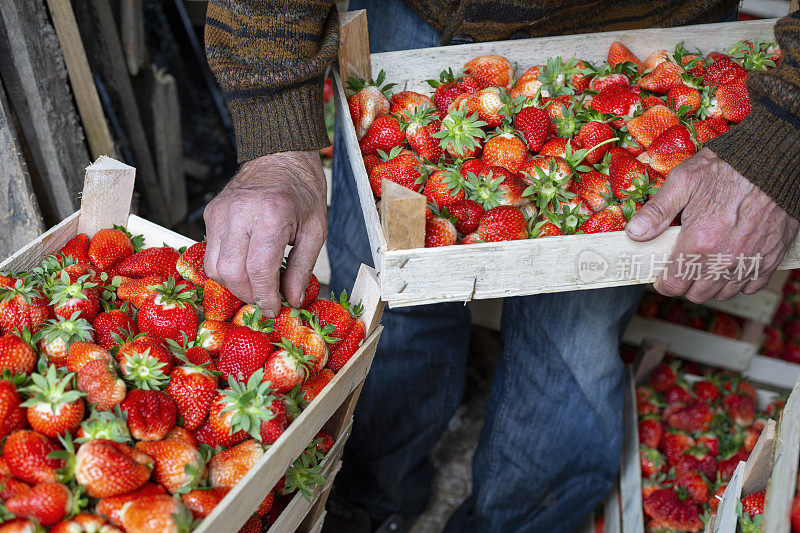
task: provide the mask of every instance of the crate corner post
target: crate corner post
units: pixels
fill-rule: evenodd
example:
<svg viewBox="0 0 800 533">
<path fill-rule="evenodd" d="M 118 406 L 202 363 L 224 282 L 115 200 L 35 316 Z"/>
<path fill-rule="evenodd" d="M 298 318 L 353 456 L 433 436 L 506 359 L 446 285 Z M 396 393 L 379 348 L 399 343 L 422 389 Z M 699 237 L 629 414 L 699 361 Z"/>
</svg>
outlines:
<svg viewBox="0 0 800 533">
<path fill-rule="evenodd" d="M 109 157 L 100 156 L 97 160 L 86 168 L 83 192 L 81 198 L 81 207 L 78 230 L 79 233 L 85 233 L 90 237 L 100 229 L 112 227 L 114 225 L 126 226 L 130 210 L 136 173 L 135 168 Z"/>
<path fill-rule="evenodd" d="M 380 322 L 385 303 L 381 298 L 380 286 L 377 273 L 373 268 L 362 264 L 357 275 L 350 298 L 351 302 L 356 305 L 360 303 L 363 307 L 361 318 L 364 323 L 367 337 L 376 329 Z"/>
<path fill-rule="evenodd" d="M 340 44 L 338 57 L 339 63 L 339 74 L 343 83 L 347 83 L 350 76 L 368 80 L 371 76 L 371 64 L 366 9 L 344 12 L 340 14 Z"/>
<path fill-rule="evenodd" d="M 425 196 L 384 178 L 381 185 L 380 219 L 382 228 L 387 240 L 388 250 L 400 250 L 418 248 L 423 248 L 425 244 L 425 218 L 426 200 Z"/>
</svg>

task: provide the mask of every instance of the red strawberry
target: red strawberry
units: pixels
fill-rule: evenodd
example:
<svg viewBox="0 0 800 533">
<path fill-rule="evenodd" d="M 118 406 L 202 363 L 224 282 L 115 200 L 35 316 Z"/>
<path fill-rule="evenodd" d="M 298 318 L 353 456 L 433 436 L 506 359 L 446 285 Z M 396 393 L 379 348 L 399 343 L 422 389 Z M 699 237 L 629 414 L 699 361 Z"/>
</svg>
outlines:
<svg viewBox="0 0 800 533">
<path fill-rule="evenodd" d="M 99 298 L 97 292 L 93 289 L 95 284 L 88 282 L 88 275 L 82 277 L 74 283 L 70 283 L 67 275 L 63 272 L 61 282 L 53 287 L 51 303 L 55 315 L 67 319 L 75 319 L 82 318 L 91 323 L 99 313 Z"/>
<path fill-rule="evenodd" d="M 275 399 L 267 407 L 274 416 L 269 419 L 260 421 L 260 441 L 265 445 L 269 445 L 274 444 L 283 433 L 289 424 L 286 405 L 281 400 Z"/>
<path fill-rule="evenodd" d="M 216 487 L 233 488 L 248 472 L 264 454 L 263 449 L 259 443 L 251 439 L 219 453 L 211 459 L 208 466 L 209 476 L 209 486 Z"/>
<path fill-rule="evenodd" d="M 194 516 L 201 519 L 207 517 L 229 492 L 229 489 L 220 487 L 216 488 L 207 488 L 195 489 L 181 495 L 181 499 L 186 506 L 191 510 Z"/>
<path fill-rule="evenodd" d="M 642 104 L 642 100 L 639 95 L 628 87 L 624 87 L 616 85 L 602 90 L 595 96 L 591 99 L 590 107 L 607 115 L 613 115 L 617 117 L 627 117 L 632 116 L 637 109 L 641 108 Z M 619 128 L 624 125 L 624 120 L 619 118 L 611 123 L 614 127 Z"/>
<path fill-rule="evenodd" d="M 692 471 L 701 473 L 708 479 L 715 479 L 717 471 L 717 464 L 715 459 L 705 447 L 693 447 L 684 451 L 671 466 L 675 469 L 676 473 L 683 473 Z"/>
<path fill-rule="evenodd" d="M 192 282 L 202 288 L 209 279 L 204 270 L 204 258 L 206 247 L 206 242 L 199 242 L 186 249 L 178 258 L 175 265 L 176 272 L 183 278 Z"/>
<path fill-rule="evenodd" d="M 613 41 L 610 47 L 607 58 L 609 64 L 613 67 L 622 62 L 632 62 L 636 67 L 640 75 L 645 69 L 645 64 L 639 59 L 622 43 L 618 41 Z"/>
<path fill-rule="evenodd" d="M 638 425 L 639 440 L 640 444 L 653 448 L 658 448 L 664 433 L 664 428 L 657 416 L 645 416 L 640 419 Z"/>
<path fill-rule="evenodd" d="M 463 104 L 470 112 L 477 113 L 480 120 L 484 122 L 490 127 L 499 127 L 508 116 L 510 112 L 505 93 L 496 87 L 487 87 L 475 93 L 470 95 L 464 99 Z M 458 99 L 454 105 L 459 103 Z"/>
<path fill-rule="evenodd" d="M 229 320 L 244 303 L 235 296 L 225 287 L 213 280 L 208 280 L 203 294 L 203 308 L 206 319 L 212 320 L 223 321 Z"/>
<path fill-rule="evenodd" d="M 30 281 L 17 280 L 12 288 L 0 287 L 0 330 L 4 335 L 17 331 L 29 330 L 34 335 L 46 321 L 54 316 L 52 310 L 38 288 Z"/>
<path fill-rule="evenodd" d="M 628 130 L 639 143 L 646 148 L 660 135 L 669 128 L 680 123 L 679 118 L 671 109 L 664 105 L 659 105 L 650 108 L 640 115 L 628 121 L 627 124 Z"/>
<path fill-rule="evenodd" d="M 258 331 L 245 326 L 235 326 L 230 328 L 225 337 L 217 366 L 222 373 L 226 380 L 231 377 L 238 381 L 243 382 L 247 381 L 254 372 L 263 367 L 273 350 L 269 337 L 262 331 Z"/>
<path fill-rule="evenodd" d="M 166 278 L 159 276 L 152 276 L 136 280 L 132 280 L 121 283 L 117 290 L 117 297 L 121 300 L 131 303 L 135 307 L 140 307 L 147 298 L 158 294 L 154 288 L 166 282 Z"/>
<path fill-rule="evenodd" d="M 581 197 L 593 212 L 597 212 L 602 210 L 610 204 L 614 200 L 614 196 L 611 190 L 611 185 L 607 175 L 596 171 L 591 171 L 580 174 L 580 179 L 573 182 L 569 189 L 569 191 L 574 193 Z"/>
<path fill-rule="evenodd" d="M 721 85 L 717 88 L 716 95 L 717 100 L 722 110 L 722 114 L 725 119 L 731 122 L 738 123 L 748 116 L 751 110 L 751 104 L 745 84 L 743 79 L 741 80 Z"/>
<path fill-rule="evenodd" d="M 132 335 L 137 335 L 139 332 L 137 324 L 126 311 L 127 307 L 120 309 L 115 309 L 98 314 L 92 324 L 95 331 L 96 339 L 98 344 L 108 350 L 120 344 L 118 341 Z"/>
<path fill-rule="evenodd" d="M 377 116 L 389 114 L 390 104 L 387 98 L 388 92 L 395 84 L 383 85 L 385 77 L 385 72 L 381 71 L 376 80 L 358 80 L 352 77 L 347 80 L 348 88 L 354 94 L 347 99 L 350 114 L 356 130 L 357 137 L 361 139 Z"/>
<path fill-rule="evenodd" d="M 436 133 L 442 130 L 442 124 L 434 110 L 430 107 L 423 106 L 411 114 L 407 113 L 401 117 L 401 124 L 408 142 L 412 149 L 422 158 L 429 161 L 434 162 L 438 161 L 441 157 L 443 152 L 439 140 L 431 136 Z"/>
<path fill-rule="evenodd" d="M 714 403 L 719 398 L 720 394 L 718 386 L 710 379 L 706 379 L 698 382 L 692 387 L 695 394 L 699 399 L 708 403 Z"/>
<path fill-rule="evenodd" d="M 425 236 L 425 248 L 434 247 L 456 245 L 458 236 L 456 227 L 449 219 L 435 216 L 432 220 L 426 223 Z"/>
<path fill-rule="evenodd" d="M 689 496 L 692 500 L 700 505 L 706 504 L 710 497 L 710 492 L 708 483 L 698 472 L 688 472 L 677 475 L 675 483 L 675 487 L 680 489 L 681 487 L 685 488 Z"/>
<path fill-rule="evenodd" d="M 486 135 L 481 128 L 487 125 L 486 122 L 482 121 L 477 113 L 471 111 L 466 107 L 450 110 L 442 121 L 443 129 L 432 136 L 440 140 L 440 146 L 453 158 L 465 158 L 476 157 L 480 151 Z"/>
<path fill-rule="evenodd" d="M 152 458 L 124 444 L 104 439 L 95 439 L 81 445 L 76 454 L 74 467 L 75 479 L 79 484 L 85 487 L 88 495 L 95 498 L 102 498 L 121 495 L 138 489 L 149 479 L 153 465 Z"/>
<path fill-rule="evenodd" d="M 270 382 L 275 391 L 285 393 L 302 383 L 309 376 L 309 369 L 313 364 L 312 357 L 307 355 L 299 348 L 287 340 L 278 345 L 278 349 L 270 355 L 265 365 L 264 380 Z"/>
<path fill-rule="evenodd" d="M 206 320 L 199 324 L 197 339 L 199 345 L 208 350 L 211 355 L 216 357 L 220 354 L 223 346 L 223 341 L 227 333 L 234 325 L 230 323 L 208 320 Z"/>
<path fill-rule="evenodd" d="M 719 461 L 717 471 L 721 479 L 725 480 L 729 480 L 732 476 L 736 468 L 741 461 L 747 461 L 750 454 L 743 449 L 741 449 Z"/>
<path fill-rule="evenodd" d="M 77 341 L 72 343 L 68 350 L 67 361 L 67 370 L 71 372 L 77 372 L 87 363 L 94 360 L 99 360 L 109 362 L 113 361 L 111 354 L 107 350 L 96 344 L 88 342 Z"/>
<path fill-rule="evenodd" d="M 195 339 L 198 325 L 197 313 L 193 303 L 194 291 L 184 291 L 185 287 L 183 282 L 176 285 L 174 279 L 170 278 L 164 283 L 155 287 L 157 294 L 149 296 L 139 307 L 137 322 L 139 329 L 159 340 L 172 339 L 180 344 Z"/>
<path fill-rule="evenodd" d="M 607 207 L 593 214 L 577 228 L 587 234 L 614 231 L 623 231 L 626 224 L 632 214 L 626 215 L 622 205 L 614 204 Z"/>
<path fill-rule="evenodd" d="M 465 64 L 464 72 L 475 77 L 485 86 L 503 87 L 510 89 L 512 81 L 513 67 L 509 60 L 502 56 L 496 55 L 487 55 L 474 58 Z"/>
<path fill-rule="evenodd" d="M 246 383 L 240 383 L 232 378 L 228 379 L 229 388 L 221 391 L 216 397 L 211 406 L 208 421 L 215 440 L 219 444 L 225 446 L 231 446 L 247 440 L 248 434 L 257 440 L 261 439 L 260 427 L 262 422 L 272 419 L 275 415 L 270 408 L 275 400 L 272 386 L 263 379 L 264 371 L 260 369 L 251 375 Z"/>
<path fill-rule="evenodd" d="M 668 93 L 666 101 L 668 106 L 677 113 L 682 110 L 684 116 L 690 116 L 695 114 L 700 107 L 701 101 L 701 95 L 699 90 L 695 88 L 684 84 L 674 86 Z"/>
<path fill-rule="evenodd" d="M 25 330 L 21 337 L 12 333 L 0 335 L 0 372 L 9 371 L 11 375 L 20 374 L 30 374 L 34 369 L 36 360 L 36 356 L 29 333 Z"/>
<path fill-rule="evenodd" d="M 648 96 L 642 99 L 642 106 L 645 110 L 655 106 L 664 104 L 664 100 L 660 97 L 656 96 Z"/>
<path fill-rule="evenodd" d="M 168 277 L 170 276 L 177 277 L 176 263 L 180 255 L 178 251 L 171 247 L 167 246 L 160 247 L 148 248 L 134 253 L 123 260 L 116 266 L 116 272 L 120 275 L 133 278 L 142 278 L 157 275 Z"/>
<path fill-rule="evenodd" d="M 713 418 L 713 414 L 707 404 L 700 400 L 691 400 L 691 401 L 670 415 L 667 419 L 667 424 L 675 429 L 692 432 L 705 432 L 709 430 Z"/>
<path fill-rule="evenodd" d="M 683 73 L 683 68 L 669 61 L 665 61 L 660 63 L 650 72 L 644 75 L 637 83 L 639 87 L 660 94 L 666 94 L 673 88 L 682 84 L 681 74 Z"/>
<path fill-rule="evenodd" d="M 663 456 L 658 450 L 642 445 L 640 448 L 640 462 L 643 477 L 650 477 L 658 473 L 666 471 L 667 466 Z"/>
<path fill-rule="evenodd" d="M 29 491 L 31 487 L 30 485 L 22 481 L 16 479 L 11 476 L 10 473 L 0 474 L 0 501 L 4 502 L 8 501 Z"/>
<path fill-rule="evenodd" d="M 656 390 L 654 391 L 662 393 L 664 392 L 675 384 L 677 379 L 677 375 L 675 367 L 666 363 L 662 363 L 655 368 L 648 378 L 648 383 Z"/>
<path fill-rule="evenodd" d="M 390 115 L 383 115 L 376 118 L 369 127 L 364 135 L 359 142 L 362 155 L 377 154 L 379 150 L 387 153 L 395 147 L 402 145 L 405 140 L 405 136 L 398 119 Z"/>
<path fill-rule="evenodd" d="M 540 150 L 551 133 L 554 126 L 551 117 L 547 111 L 533 106 L 526 106 L 514 117 L 514 126 L 523 136 L 531 152 L 536 153 Z"/>
<path fill-rule="evenodd" d="M 50 365 L 45 375 L 32 374 L 33 383 L 22 390 L 30 397 L 21 405 L 28 408 L 26 414 L 28 422 L 33 429 L 51 438 L 55 438 L 67 432 L 75 432 L 83 418 L 85 410 L 83 399 L 84 394 L 75 390 L 71 390 L 71 384 L 74 374 L 70 373 L 62 377 L 57 375 L 55 365 Z"/>
<path fill-rule="evenodd" d="M 473 93 L 478 91 L 483 88 L 483 84 L 476 78 L 472 76 L 459 73 L 460 74 L 454 75 L 451 68 L 440 73 L 439 80 L 427 80 L 427 82 L 435 91 L 432 98 L 435 105 L 440 113 L 446 113 L 453 101 L 460 95 L 466 93 Z"/>
<path fill-rule="evenodd" d="M 583 125 L 580 129 L 575 139 L 578 147 L 590 151 L 586 154 L 585 161 L 591 165 L 593 165 L 601 161 L 612 145 L 606 142 L 616 137 L 614 131 L 607 123 L 595 121 L 590 121 Z M 605 142 L 607 144 L 600 144 Z"/>
<path fill-rule="evenodd" d="M 301 391 L 305 402 L 311 403 L 314 399 L 335 376 L 334 372 L 330 369 L 326 368 L 321 371 L 304 382 L 301 386 Z"/>
<path fill-rule="evenodd" d="M 705 447 L 712 456 L 717 457 L 719 454 L 719 449 L 720 441 L 719 437 L 713 434 L 705 434 L 697 437 L 696 442 L 698 447 L 699 446 Z"/>
<path fill-rule="evenodd" d="M 451 216 L 455 218 L 455 226 L 458 231 L 464 235 L 474 232 L 477 228 L 480 216 L 483 214 L 484 210 L 479 203 L 468 199 L 461 199 L 448 206 L 448 210 Z"/>
<path fill-rule="evenodd" d="M 682 152 L 692 153 L 696 152 L 696 147 L 691 137 L 691 135 L 687 127 L 683 125 L 676 125 L 667 129 L 654 139 L 648 148 L 648 152 L 652 154 L 670 154 Z"/>
<path fill-rule="evenodd" d="M 144 390 L 134 389 L 129 392 L 120 406 L 121 410 L 127 415 L 127 422 L 132 436 L 138 440 L 153 441 L 163 439 L 175 425 L 177 414 L 176 406 L 172 399 L 162 392 L 155 390 Z"/>
<path fill-rule="evenodd" d="M 617 198 L 622 199 L 631 198 L 635 201 L 641 201 L 649 192 L 650 179 L 647 172 L 647 166 L 625 153 L 616 152 L 611 155 L 609 170 L 610 183 L 613 191 Z"/>
<path fill-rule="evenodd" d="M 117 375 L 113 365 L 107 361 L 98 359 L 90 361 L 83 365 L 77 373 L 77 383 L 78 389 L 86 393 L 86 401 L 90 404 L 95 404 L 95 410 L 109 410 L 120 403 L 126 396 L 126 385 Z"/>
<path fill-rule="evenodd" d="M 74 514 L 79 508 L 78 503 L 67 486 L 57 482 L 43 482 L 35 485 L 28 491 L 6 502 L 7 510 L 16 515 L 34 519 L 44 526 L 53 526 L 70 514 Z"/>
<path fill-rule="evenodd" d="M 166 494 L 164 488 L 151 482 L 147 482 L 139 488 L 130 492 L 117 496 L 106 497 L 99 500 L 95 508 L 97 514 L 108 517 L 109 521 L 116 525 L 121 525 L 121 510 L 127 503 L 153 496 Z"/>
<path fill-rule="evenodd" d="M 755 403 L 752 397 L 744 394 L 728 394 L 723 399 L 723 407 L 725 411 L 735 424 L 744 427 L 750 426 L 753 422 L 755 415 Z"/>
<path fill-rule="evenodd" d="M 25 426 L 26 414 L 25 410 L 21 405 L 21 401 L 14 381 L 4 379 L 0 379 L 0 440 L 4 439 L 7 435 L 16 430 L 21 429 Z"/>
<path fill-rule="evenodd" d="M 676 464 L 686 450 L 688 450 L 696 445 L 695 439 L 685 433 L 669 430 L 664 436 L 661 447 L 667 460 L 670 465 Z"/>
<path fill-rule="evenodd" d="M 421 176 L 420 168 L 420 162 L 408 151 L 403 152 L 395 150 L 387 155 L 387 159 L 375 167 L 369 177 L 373 192 L 377 197 L 381 197 L 381 184 L 383 179 L 387 179 L 411 190 L 418 191 L 419 187 L 418 182 Z"/>
<path fill-rule="evenodd" d="M 173 400 L 177 407 L 177 411 L 183 421 L 183 426 L 190 431 L 194 431 L 206 420 L 217 393 L 217 381 L 208 371 L 195 365 L 187 365 L 175 368 L 172 372 L 166 392 Z"/>
<path fill-rule="evenodd" d="M 361 320 L 357 319 L 353 326 L 344 338 L 331 351 L 328 361 L 328 367 L 334 372 L 339 372 L 355 353 L 364 341 L 366 333 L 364 324 Z"/>
<path fill-rule="evenodd" d="M 102 229 L 95 233 L 90 242 L 88 251 L 88 255 L 92 264 L 100 270 L 105 271 L 119 264 L 121 261 L 134 253 L 134 245 L 128 235 L 124 231 L 115 228 L 113 229 Z"/>
<path fill-rule="evenodd" d="M 682 499 L 672 487 L 654 491 L 644 502 L 644 510 L 647 516 L 653 518 L 655 529 L 662 528 L 693 532 L 698 532 L 704 527 L 700 517 L 700 509 L 696 503 L 689 499 Z"/>
<path fill-rule="evenodd" d="M 405 90 L 394 94 L 390 100 L 391 103 L 389 113 L 399 117 L 405 114 L 410 115 L 416 112 L 421 108 L 426 107 L 430 109 L 434 109 L 434 103 L 428 96 L 412 91 Z"/>
<path fill-rule="evenodd" d="M 515 135 L 508 133 L 500 133 L 488 139 L 484 145 L 482 157 L 485 163 L 490 166 L 498 166 L 506 169 L 513 173 L 517 172 L 528 154 L 528 149 L 523 141 Z"/>
<path fill-rule="evenodd" d="M 741 499 L 742 509 L 742 514 L 746 515 L 750 518 L 753 518 L 764 513 L 764 509 L 766 490 L 760 490 Z"/>
<path fill-rule="evenodd" d="M 514 85 L 510 93 L 511 97 L 514 99 L 521 97 L 528 99 L 534 99 L 542 88 L 543 82 L 539 79 L 545 66 L 541 65 L 538 66 L 532 66 L 521 75 Z"/>
<path fill-rule="evenodd" d="M 78 263 L 86 264 L 90 262 L 89 253 L 89 237 L 84 233 L 80 233 L 71 239 L 63 246 L 59 252 L 59 254 L 67 258 L 71 257 Z"/>
<path fill-rule="evenodd" d="M 523 239 L 527 237 L 527 222 L 521 212 L 512 206 L 502 205 L 488 210 L 481 217 L 476 231 L 482 240 L 489 242 L 493 242 Z"/>
<path fill-rule="evenodd" d="M 145 533 L 190 531 L 192 527 L 192 514 L 178 499 L 167 495 L 157 495 L 140 498 L 123 507 L 120 513 L 121 524 L 127 533 Z"/>
<path fill-rule="evenodd" d="M 58 446 L 45 436 L 35 431 L 19 430 L 11 433 L 6 440 L 3 450 L 3 456 L 10 472 L 13 476 L 22 481 L 33 484 L 43 482 L 55 482 L 58 478 L 57 471 L 64 466 L 64 460 L 49 457 L 51 453 L 59 450 Z"/>
<path fill-rule="evenodd" d="M 422 192 L 427 198 L 429 203 L 433 204 L 440 208 L 448 207 L 457 201 L 463 199 L 465 195 L 463 188 L 462 189 L 463 180 L 460 174 L 454 170 L 450 169 L 437 169 L 431 173 L 426 182 Z"/>
<path fill-rule="evenodd" d="M 192 445 L 180 440 L 158 440 L 154 441 L 141 441 L 136 444 L 136 449 L 154 459 L 154 467 L 152 477 L 153 481 L 163 486 L 171 494 L 185 492 L 195 488 L 205 473 L 205 463 L 200 452 Z"/>
<path fill-rule="evenodd" d="M 670 406 L 674 406 L 674 404 L 684 404 L 690 402 L 692 399 L 691 394 L 687 389 L 684 383 L 681 382 L 672 386 L 664 392 L 664 397 L 666 401 Z"/>
<path fill-rule="evenodd" d="M 717 57 L 707 68 L 703 81 L 707 85 L 719 86 L 744 79 L 748 72 L 744 68 L 729 57 L 722 55 Z"/>
</svg>

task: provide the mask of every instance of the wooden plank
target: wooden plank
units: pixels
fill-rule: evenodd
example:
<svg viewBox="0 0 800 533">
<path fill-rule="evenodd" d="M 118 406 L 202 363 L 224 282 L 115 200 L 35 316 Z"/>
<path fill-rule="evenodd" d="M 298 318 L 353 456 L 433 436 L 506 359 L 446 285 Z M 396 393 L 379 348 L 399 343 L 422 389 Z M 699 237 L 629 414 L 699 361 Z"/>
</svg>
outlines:
<svg viewBox="0 0 800 533">
<path fill-rule="evenodd" d="M 321 533 L 324 523 L 324 521 L 326 513 L 324 510 L 322 514 L 312 528 L 310 528 L 309 533 Z"/>
<path fill-rule="evenodd" d="M 81 119 L 92 159 L 96 159 L 101 155 L 114 156 L 115 148 L 92 75 L 72 8 L 69 0 L 47 0 L 51 17 L 63 54 L 73 93 Z"/>
<path fill-rule="evenodd" d="M 638 421 L 638 415 L 636 405 L 636 380 L 633 367 L 627 366 L 627 383 L 624 400 L 624 431 L 620 473 L 621 525 L 621 533 L 639 533 L 644 530 L 641 465 L 639 454 Z"/>
<path fill-rule="evenodd" d="M 75 212 L 35 240 L 29 243 L 0 263 L 0 272 L 18 272 L 28 270 L 38 265 L 42 258 L 46 255 L 53 253 L 63 247 L 77 233 L 79 212 Z"/>
<path fill-rule="evenodd" d="M 425 196 L 384 178 L 381 185 L 381 200 L 380 204 L 381 226 L 387 242 L 387 249 L 392 250 L 418 248 L 425 247 L 425 213 L 427 200 Z"/>
<path fill-rule="evenodd" d="M 713 526 L 712 533 L 731 533 L 736 531 L 737 518 L 736 507 L 740 500 L 742 485 L 746 463 L 741 461 L 734 472 L 723 495 L 722 501 L 719 504 Z"/>
<path fill-rule="evenodd" d="M 744 497 L 765 488 L 770 476 L 773 458 L 774 444 L 776 436 L 776 422 L 773 420 L 768 420 L 767 424 L 764 428 L 757 442 L 746 463 L 742 485 L 742 489 L 741 496 Z"/>
<path fill-rule="evenodd" d="M 111 100 L 111 104 L 118 117 L 130 147 L 133 160 L 131 163 L 136 167 L 139 180 L 139 186 L 147 206 L 148 218 L 163 226 L 168 225 L 168 209 L 159 182 L 142 122 L 113 15 L 109 3 L 102 0 L 90 0 L 73 4 L 79 24 L 81 34 L 92 69 L 102 80 Z"/>
<path fill-rule="evenodd" d="M 349 301 L 354 304 L 360 304 L 364 307 L 360 318 L 364 322 L 366 331 L 368 337 L 378 327 L 385 303 L 380 298 L 380 288 L 376 270 L 372 268 L 362 264 L 359 269 L 353 289 L 350 294 Z"/>
<path fill-rule="evenodd" d="M 712 333 L 671 323 L 663 320 L 643 317 L 634 315 L 625 332 L 623 338 L 624 342 L 637 346 L 641 345 L 645 338 L 657 339 L 666 342 L 668 352 L 692 361 L 720 368 L 724 368 L 741 372 L 747 369 L 757 350 L 757 345 L 716 335 Z"/>
<path fill-rule="evenodd" d="M 604 533 L 619 533 L 621 529 L 620 498 L 620 493 L 617 486 L 614 486 L 608 494 L 603 502 L 604 520 Z"/>
<path fill-rule="evenodd" d="M 800 365 L 774 358 L 761 355 L 755 355 L 748 369 L 742 372 L 742 376 L 756 384 L 772 387 L 783 390 L 790 390 L 800 377 Z"/>
<path fill-rule="evenodd" d="M 144 21 L 142 4 L 142 0 L 121 0 L 120 9 L 120 22 L 122 43 L 129 72 L 132 76 L 136 76 L 145 65 L 147 54 L 144 32 Z"/>
<path fill-rule="evenodd" d="M 36 172 L 31 168 L 33 183 L 46 225 L 57 222 L 75 212 L 80 189 L 80 176 L 89 159 L 83 140 L 83 135 L 70 93 L 64 61 L 57 37 L 47 17 L 47 12 L 42 3 L 25 0 L 4 0 L 0 6 L 0 75 L 8 92 L 10 103 L 19 121 L 22 136 L 30 149 Z"/>
<path fill-rule="evenodd" d="M 197 242 L 193 240 L 133 214 L 128 219 L 127 229 L 134 235 L 140 234 L 146 236 L 145 248 L 161 246 L 165 244 L 176 248 L 187 247 Z"/>
<path fill-rule="evenodd" d="M 796 491 L 796 482 L 798 470 L 798 459 L 800 455 L 800 380 L 798 380 L 781 415 L 775 444 L 774 459 L 771 478 L 768 485 L 765 506 L 763 532 L 768 533 L 790 533 L 790 522 L 789 518 L 792 504 Z"/>
<path fill-rule="evenodd" d="M 800 9 L 798 6 L 798 0 L 791 0 L 790 4 L 789 13 L 794 12 Z"/>
<path fill-rule="evenodd" d="M 634 384 L 639 385 L 644 384 L 650 374 L 663 360 L 666 354 L 667 342 L 645 338 L 642 343 L 634 365 Z"/>
<path fill-rule="evenodd" d="M 776 18 L 785 16 L 789 13 L 790 4 L 785 0 L 743 0 L 739 7 L 739 12 L 745 14 L 765 18 Z"/>
<path fill-rule="evenodd" d="M 0 258 L 5 258 L 39 236 L 44 230 L 44 225 L 21 148 L 2 84 L 0 82 L 0 182 L 3 186 L 3 194 L 0 194 L 0 228 L 4 228 L 0 235 Z"/>
<path fill-rule="evenodd" d="M 130 210 L 136 173 L 136 169 L 106 156 L 102 156 L 86 169 L 81 204 L 78 232 L 85 233 L 91 238 L 97 231 L 117 225 L 123 226 L 127 223 Z"/>
<path fill-rule="evenodd" d="M 366 10 L 357 10 L 340 14 L 340 44 L 338 56 L 339 68 L 339 74 L 342 80 L 347 81 L 350 76 L 362 79 L 369 79 L 371 74 L 371 65 Z"/>
</svg>

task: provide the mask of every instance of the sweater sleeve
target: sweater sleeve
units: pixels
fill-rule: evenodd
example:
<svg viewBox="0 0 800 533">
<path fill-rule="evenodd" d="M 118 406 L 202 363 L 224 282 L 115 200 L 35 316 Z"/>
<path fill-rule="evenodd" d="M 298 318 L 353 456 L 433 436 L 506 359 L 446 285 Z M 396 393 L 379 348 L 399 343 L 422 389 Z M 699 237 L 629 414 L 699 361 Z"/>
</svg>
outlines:
<svg viewBox="0 0 800 533">
<path fill-rule="evenodd" d="M 223 93 L 234 126 L 238 162 L 245 162 L 267 154 L 285 151 L 318 149 L 330 145 L 324 123 L 322 93 L 324 73 L 328 65 L 336 58 L 339 36 L 337 11 L 333 0 L 211 0 L 208 6 L 205 30 L 206 55 L 210 67 Z"/>
<path fill-rule="evenodd" d="M 751 72 L 747 79 L 747 88 L 752 104 L 752 110 L 749 116 L 737 126 L 720 136 L 709 141 L 706 146 L 761 189 L 793 217 L 800 219 L 800 10 L 778 21 L 775 27 L 775 34 L 781 50 L 781 61 L 779 67 L 767 72 Z"/>
</svg>

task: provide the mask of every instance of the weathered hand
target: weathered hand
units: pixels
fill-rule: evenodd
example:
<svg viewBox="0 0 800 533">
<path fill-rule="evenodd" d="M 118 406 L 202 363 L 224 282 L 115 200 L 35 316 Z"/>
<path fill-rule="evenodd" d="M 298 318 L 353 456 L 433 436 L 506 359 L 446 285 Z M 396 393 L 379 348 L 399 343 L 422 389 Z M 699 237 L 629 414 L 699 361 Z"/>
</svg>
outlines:
<svg viewBox="0 0 800 533">
<path fill-rule="evenodd" d="M 327 234 L 326 182 L 318 151 L 273 153 L 245 163 L 225 187 L 206 207 L 204 213 L 208 241 L 205 256 L 205 268 L 208 275 L 228 288 L 240 299 L 258 306 L 267 317 L 274 317 L 281 308 L 279 287 L 290 305 L 299 307 L 315 263 Z M 285 271 L 281 277 L 280 268 L 287 244 L 293 244 Z"/>
<path fill-rule="evenodd" d="M 799 223 L 752 183 L 708 149 L 704 149 L 678 166 L 670 173 L 661 189 L 628 223 L 626 230 L 630 238 L 637 241 L 647 241 L 661 234 L 682 209 L 682 228 L 668 265 L 654 283 L 656 290 L 667 296 L 685 295 L 689 300 L 699 303 L 712 298 L 727 300 L 739 293 L 752 294 L 761 289 L 768 281 L 781 262 L 787 249 L 797 234 Z M 739 255 L 747 259 L 747 266 L 755 265 L 751 258 L 761 255 L 757 275 L 744 276 L 741 280 L 736 278 L 706 279 L 710 257 L 715 264 L 728 263 L 730 273 L 734 272 Z M 678 257 L 686 258 L 698 253 L 702 266 L 700 279 L 693 279 L 679 273 Z"/>
</svg>

